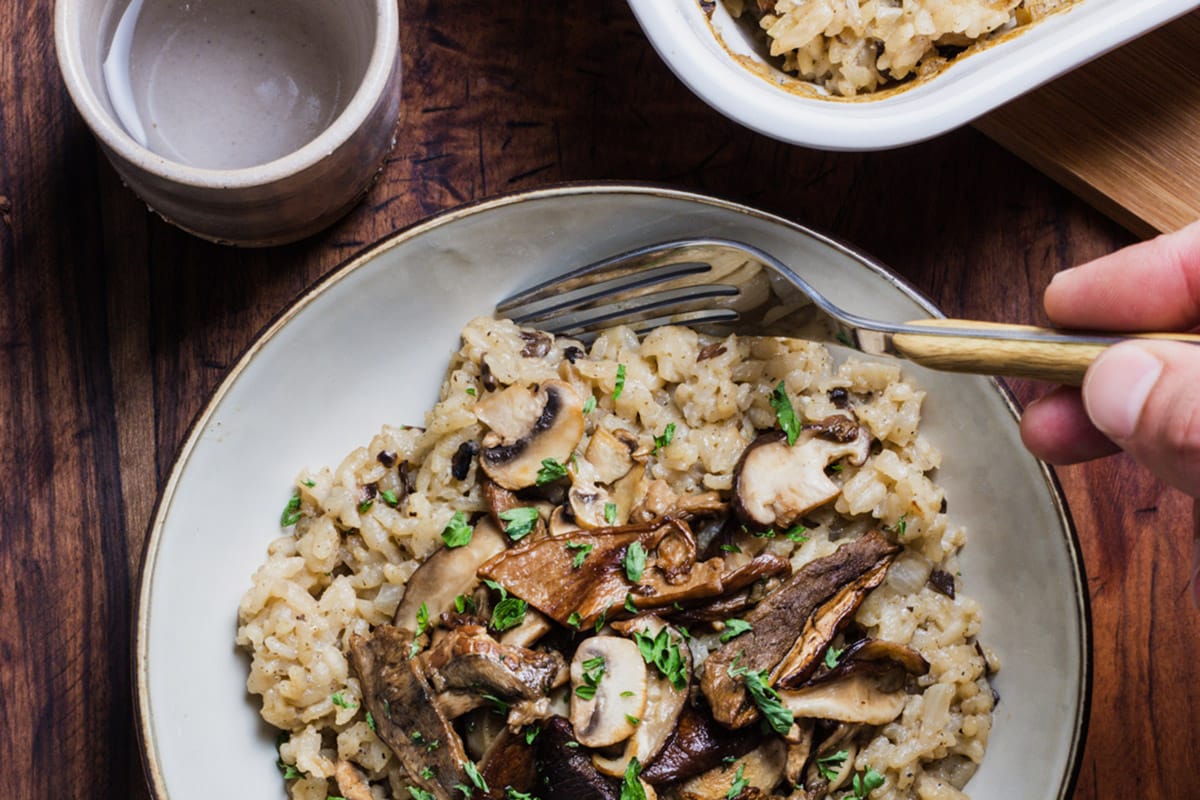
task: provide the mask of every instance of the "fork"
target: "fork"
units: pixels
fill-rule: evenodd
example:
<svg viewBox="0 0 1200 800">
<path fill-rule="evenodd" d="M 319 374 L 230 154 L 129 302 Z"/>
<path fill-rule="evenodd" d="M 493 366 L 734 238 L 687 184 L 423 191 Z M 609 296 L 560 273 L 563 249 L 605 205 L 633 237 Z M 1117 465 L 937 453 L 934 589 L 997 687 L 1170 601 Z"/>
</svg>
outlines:
<svg viewBox="0 0 1200 800">
<path fill-rule="evenodd" d="M 867 354 L 896 356 L 936 370 L 1037 379 L 1079 386 L 1088 367 L 1105 347 L 1130 338 L 1158 338 L 1200 344 L 1200 336 L 1185 334 L 1135 333 L 1087 333 L 990 322 L 936 318 L 896 323 L 861 317 L 833 304 L 788 266 L 761 249 L 736 241 L 713 238 L 692 238 L 659 243 L 598 261 L 507 298 L 496 306 L 497 315 L 525 325 L 589 342 L 604 329 L 624 324 L 640 334 L 665 324 L 686 325 L 703 333 L 787 336 L 840 344 Z"/>
</svg>

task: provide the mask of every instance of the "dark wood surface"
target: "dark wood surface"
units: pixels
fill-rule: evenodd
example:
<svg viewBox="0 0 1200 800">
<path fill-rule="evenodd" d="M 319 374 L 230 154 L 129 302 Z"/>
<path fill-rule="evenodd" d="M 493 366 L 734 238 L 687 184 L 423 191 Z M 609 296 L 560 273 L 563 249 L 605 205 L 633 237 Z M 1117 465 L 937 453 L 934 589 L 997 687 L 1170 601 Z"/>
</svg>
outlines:
<svg viewBox="0 0 1200 800">
<path fill-rule="evenodd" d="M 203 243 L 161 222 L 121 184 L 69 102 L 54 60 L 51 2 L 0 4 L 0 368 L 0 753 L 8 796 L 20 798 L 145 798 L 132 711 L 130 649 L 138 566 L 153 502 L 193 417 L 258 330 L 302 291 L 374 238 L 465 201 L 560 181 L 602 179 L 654 181 L 739 200 L 830 232 L 875 254 L 955 316 L 1041 322 L 1040 292 L 1055 271 L 1127 244 L 1133 237 L 970 128 L 906 149 L 878 154 L 826 154 L 783 145 L 744 130 L 701 104 L 663 67 L 622 2 L 490 3 L 428 0 L 403 4 L 404 101 L 398 143 L 378 182 L 362 204 L 334 228 L 302 244 L 247 252 Z M 1094 679 L 1089 735 L 1076 797 L 1197 798 L 1200 769 L 1200 625 L 1185 591 L 1191 557 L 1191 501 L 1159 484 L 1124 457 L 1059 471 L 1083 544 L 1095 626 Z M 1018 383 L 1016 394 L 1028 401 L 1039 388 Z"/>
</svg>

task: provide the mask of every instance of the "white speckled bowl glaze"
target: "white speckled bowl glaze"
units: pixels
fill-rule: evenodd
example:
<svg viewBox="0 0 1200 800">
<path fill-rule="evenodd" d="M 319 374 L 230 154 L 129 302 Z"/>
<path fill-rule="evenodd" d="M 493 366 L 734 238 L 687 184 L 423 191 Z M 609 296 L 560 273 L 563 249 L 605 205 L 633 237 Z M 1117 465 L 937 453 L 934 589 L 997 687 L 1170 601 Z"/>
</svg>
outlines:
<svg viewBox="0 0 1200 800">
<path fill-rule="evenodd" d="M 933 77 L 903 90 L 849 101 L 821 99 L 796 92 L 798 80 L 773 67 L 749 26 L 733 20 L 720 0 L 716 2 L 711 23 L 696 0 L 628 0 L 649 41 L 674 73 L 699 97 L 726 116 L 758 132 L 786 142 L 830 150 L 855 151 L 891 148 L 935 137 L 961 125 L 1070 70 L 1200 5 L 1196 0 L 1084 0 L 1003 41 L 959 59 Z"/>
<path fill-rule="evenodd" d="M 355 257 L 300 299 L 266 330 L 232 369 L 194 425 L 165 485 L 149 531 L 139 594 L 135 660 L 138 718 L 148 780 L 156 800 L 213 800 L 235 785 L 240 798 L 284 798 L 272 731 L 259 719 L 257 699 L 246 693 L 249 659 L 234 647 L 238 603 L 272 539 L 280 535 L 279 516 L 300 468 L 335 464 L 386 424 L 421 423 L 434 401 L 464 322 L 490 312 L 499 299 L 584 263 L 659 241 L 701 235 L 741 240 L 780 256 L 834 302 L 860 313 L 897 321 L 938 314 L 935 308 L 890 272 L 858 253 L 794 223 L 733 203 L 661 188 L 620 185 L 574 185 L 503 197 L 450 211 L 386 238 Z M 968 788 L 973 800 L 1067 800 L 1083 747 L 1090 683 L 1090 634 L 1085 583 L 1076 540 L 1062 497 L 1048 470 L 1021 447 L 1014 406 L 994 380 L 905 366 L 905 373 L 927 391 L 922 429 L 945 456 L 937 479 L 947 491 L 949 514 L 970 529 L 962 556 L 963 590 L 979 600 L 985 617 L 980 637 L 998 653 L 1003 665 L 994 682 L 1000 694 L 988 754 Z"/>
<path fill-rule="evenodd" d="M 138 41 L 150 41 L 143 59 L 131 58 L 132 70 L 158 70 L 130 83 L 138 104 L 150 102 L 144 94 L 154 91 L 163 125 L 169 125 L 202 157 L 216 151 L 217 160 L 187 159 L 161 147 L 150 149 L 127 131 L 110 95 L 103 68 L 124 10 L 135 0 L 57 0 L 55 15 L 56 46 L 62 74 L 75 104 L 121 178 L 161 217 L 189 232 L 217 242 L 256 246 L 278 244 L 300 239 L 333 223 L 354 205 L 370 185 L 393 143 L 401 98 L 397 0 L 185 0 L 147 0 L 138 19 Z M 316 128 L 293 130 L 287 118 L 273 129 L 262 116 L 269 87 L 261 81 L 261 59 L 289 55 L 305 57 L 289 65 L 306 73 L 316 83 L 300 87 L 298 102 L 329 107 Z M 209 42 L 184 53 L 167 49 L 179 31 L 166 9 L 193 26 L 205 26 Z M 243 114 L 242 129 L 256 132 L 234 143 L 216 138 Z M 169 70 L 161 65 L 177 54 L 188 61 Z M 276 154 L 257 164 L 253 154 L 273 149 Z M 252 65 L 242 55 L 255 48 L 260 61 Z M 228 20 L 233 11 L 259 16 Z M 168 102 L 191 91 L 191 100 Z M 278 80 L 287 83 L 293 74 L 282 72 Z"/>
</svg>

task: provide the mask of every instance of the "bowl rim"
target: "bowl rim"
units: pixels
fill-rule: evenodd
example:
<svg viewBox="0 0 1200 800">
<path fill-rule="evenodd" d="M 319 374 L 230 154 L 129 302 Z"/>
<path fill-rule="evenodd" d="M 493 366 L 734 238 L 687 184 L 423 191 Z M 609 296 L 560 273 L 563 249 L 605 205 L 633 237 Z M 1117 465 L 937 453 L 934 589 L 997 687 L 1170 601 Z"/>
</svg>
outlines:
<svg viewBox="0 0 1200 800">
<path fill-rule="evenodd" d="M 735 60 L 706 17 L 703 21 L 708 41 L 695 32 L 699 24 L 684 15 L 704 15 L 697 0 L 628 0 L 629 6 L 654 49 L 680 81 L 708 105 L 735 122 L 782 142 L 832 151 L 866 151 L 901 147 L 930 139 L 965 124 L 995 108 L 1200 6 L 1198 0 L 1141 0 L 1137 3 L 1112 3 L 1102 6 L 1080 0 L 1035 23 L 1033 28 L 953 62 L 933 78 L 906 90 L 875 99 L 850 102 L 802 97 L 776 85 Z M 1063 37 L 1038 49 L 1042 38 L 1055 33 Z"/>
<path fill-rule="evenodd" d="M 56 0 L 54 12 L 54 43 L 61 75 L 76 108 L 98 140 L 114 156 L 149 174 L 183 186 L 212 189 L 243 189 L 271 184 L 313 168 L 347 143 L 369 120 L 378 101 L 390 88 L 392 72 L 399 67 L 399 10 L 395 0 L 368 0 L 374 13 L 375 33 L 366 69 L 347 105 L 322 132 L 299 148 L 269 162 L 235 169 L 216 169 L 191 166 L 163 156 L 138 143 L 113 116 L 106 111 L 87 75 L 80 50 L 80 9 L 86 0 Z"/>
<path fill-rule="evenodd" d="M 467 203 L 424 218 L 387 234 L 354 253 L 301 293 L 255 334 L 190 423 L 155 502 L 143 544 L 137 584 L 134 626 L 134 646 L 131 651 L 136 731 L 146 783 L 153 800 L 169 800 L 159 762 L 150 714 L 148 671 L 149 620 L 155 564 L 169 508 L 187 462 L 222 400 L 261 349 L 286 325 L 321 294 L 381 254 L 433 229 L 497 208 L 567 196 L 634 194 L 675 199 L 730 211 L 778 224 L 813 238 L 861 263 L 934 316 L 945 317 L 930 299 L 871 256 L 837 238 L 777 215 L 736 202 L 656 183 L 615 181 L 567 181 L 529 190 L 506 193 Z M 1072 798 L 1080 772 L 1090 719 L 1093 683 L 1092 618 L 1086 573 L 1078 533 L 1057 476 L 1049 465 L 1039 460 L 1037 464 L 1061 524 L 1074 577 L 1073 593 L 1080 625 L 1079 668 L 1076 711 L 1067 767 L 1058 786 L 1057 800 Z M 1021 409 L 1010 389 L 996 377 L 987 377 L 1016 423 Z"/>
</svg>

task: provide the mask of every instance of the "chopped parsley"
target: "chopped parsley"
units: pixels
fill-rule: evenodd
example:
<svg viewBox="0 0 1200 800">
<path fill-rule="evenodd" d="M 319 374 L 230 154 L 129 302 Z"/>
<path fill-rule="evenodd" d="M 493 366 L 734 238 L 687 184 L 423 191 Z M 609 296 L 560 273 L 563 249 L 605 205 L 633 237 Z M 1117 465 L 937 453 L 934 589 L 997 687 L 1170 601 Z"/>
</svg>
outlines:
<svg viewBox="0 0 1200 800">
<path fill-rule="evenodd" d="M 768 528 L 764 530 L 757 531 L 752 535 L 757 538 L 766 538 L 768 539 L 773 538 L 777 535 L 773 528 Z"/>
<path fill-rule="evenodd" d="M 594 698 L 597 690 L 597 687 L 593 685 L 581 685 L 575 688 L 575 694 L 582 699 L 586 700 L 590 700 Z"/>
<path fill-rule="evenodd" d="M 567 620 L 567 624 L 575 629 L 579 629 L 582 619 L 578 611 L 573 611 L 569 616 Z"/>
<path fill-rule="evenodd" d="M 583 414 L 588 414 L 595 409 L 596 405 L 596 400 L 594 396 L 589 396 L 585 402 L 582 409 Z"/>
<path fill-rule="evenodd" d="M 399 499 L 395 492 L 389 489 L 378 492 L 380 496 L 390 507 L 396 507 L 399 503 Z"/>
<path fill-rule="evenodd" d="M 893 526 L 893 530 L 901 537 L 905 536 L 907 525 L 906 514 L 902 514 L 897 521 L 897 523 Z"/>
<path fill-rule="evenodd" d="M 410 786 L 406 786 L 407 789 L 413 800 L 435 800 L 435 795 L 432 793 L 418 787 Z"/>
<path fill-rule="evenodd" d="M 632 614 L 637 614 L 638 610 L 635 604 L 633 595 L 627 591 L 624 602 L 624 609 Z"/>
<path fill-rule="evenodd" d="M 817 767 L 820 774 L 826 781 L 833 781 L 837 776 L 849 755 L 848 751 L 843 749 L 831 754 L 818 757 L 816 760 Z"/>
<path fill-rule="evenodd" d="M 612 608 L 611 602 L 601 613 L 594 624 L 594 631 L 598 635 L 605 624 L 608 611 Z"/>
<path fill-rule="evenodd" d="M 572 561 L 572 567 L 576 569 L 580 568 L 589 553 L 594 549 L 594 545 L 589 543 L 572 541 L 565 542 L 565 547 L 570 550 L 576 551 Z"/>
<path fill-rule="evenodd" d="M 352 709 L 357 708 L 357 705 L 346 700 L 341 691 L 330 696 L 331 702 L 337 707 L 345 709 Z"/>
<path fill-rule="evenodd" d="M 625 365 L 619 363 L 617 367 L 614 388 L 612 395 L 614 401 L 620 397 L 624 389 L 626 378 L 626 369 Z"/>
<path fill-rule="evenodd" d="M 302 481 L 302 484 L 306 487 L 311 488 L 315 487 L 316 483 L 313 479 L 307 478 Z"/>
<path fill-rule="evenodd" d="M 734 777 L 734 780 L 726 794 L 726 800 L 733 800 L 739 796 L 747 787 L 750 782 L 744 778 L 745 763 L 739 765 Z"/>
<path fill-rule="evenodd" d="M 529 534 L 533 529 L 538 520 L 539 516 L 537 508 L 531 507 L 519 507 L 500 512 L 498 516 L 505 523 L 504 530 L 511 540 L 517 541 Z"/>
<path fill-rule="evenodd" d="M 794 445 L 799 435 L 801 426 L 790 400 L 787 395 L 785 384 L 782 379 L 772 392 L 770 399 L 770 404 L 774 410 L 781 429 L 785 432 L 789 446 Z"/>
<path fill-rule="evenodd" d="M 468 760 L 462 763 L 462 767 L 476 788 L 485 793 L 490 791 L 488 786 L 485 780 L 478 770 L 475 764 L 472 761 Z"/>
<path fill-rule="evenodd" d="M 366 721 L 371 731 L 376 731 L 376 724 L 373 715 L 370 711 L 367 711 L 366 715 Z"/>
<path fill-rule="evenodd" d="M 477 390 L 473 387 L 468 387 L 465 389 L 465 393 L 471 396 L 477 396 Z"/>
<path fill-rule="evenodd" d="M 641 580 L 646 564 L 646 553 L 640 541 L 634 541 L 627 549 L 623 562 L 624 570 L 627 577 L 631 582 L 636 583 Z"/>
<path fill-rule="evenodd" d="M 466 512 L 456 511 L 441 533 L 441 537 L 448 548 L 455 548 L 464 546 L 470 543 L 473 533 L 473 527 L 468 524 Z"/>
<path fill-rule="evenodd" d="M 552 458 L 547 458 L 542 460 L 539 470 L 536 477 L 536 485 L 540 486 L 557 481 L 567 476 L 567 470 L 565 464 Z"/>
<path fill-rule="evenodd" d="M 506 800 L 539 800 L 539 799 L 527 792 L 521 792 L 510 786 L 505 787 Z"/>
<path fill-rule="evenodd" d="M 805 535 L 809 529 L 801 524 L 797 524 L 786 532 L 786 537 L 791 541 L 802 544 L 807 542 L 810 538 Z"/>
<path fill-rule="evenodd" d="M 506 716 L 512 704 L 495 695 L 491 694 L 483 694 L 479 696 L 491 705 L 496 713 Z"/>
<path fill-rule="evenodd" d="M 422 602 L 421 606 L 418 608 L 416 617 L 417 627 L 414 638 L 410 646 L 409 659 L 415 658 L 421 647 L 419 637 L 428 629 L 430 620 L 428 607 L 426 603 Z"/>
<path fill-rule="evenodd" d="M 470 596 L 460 594 L 455 597 L 454 602 L 455 611 L 460 614 L 465 613 L 469 608 L 472 613 L 476 610 L 476 604 L 474 598 Z"/>
<path fill-rule="evenodd" d="M 673 438 L 676 426 L 674 422 L 666 424 L 662 435 L 658 436 L 654 436 L 654 453 L 656 453 L 670 444 Z"/>
<path fill-rule="evenodd" d="M 605 504 L 604 511 L 604 519 L 608 525 L 612 525 L 616 522 L 618 509 L 616 503 L 610 502 Z"/>
<path fill-rule="evenodd" d="M 594 698 L 599 682 L 605 673 L 606 660 L 601 655 L 581 662 L 584 684 L 575 688 L 575 694 L 586 701 Z"/>
<path fill-rule="evenodd" d="M 630 690 L 626 690 L 619 693 L 621 697 L 632 697 L 635 693 Z"/>
<path fill-rule="evenodd" d="M 719 636 L 721 643 L 726 643 L 736 637 L 752 630 L 751 624 L 739 618 L 731 618 L 724 621 L 725 628 Z"/>
<path fill-rule="evenodd" d="M 431 767 L 426 766 L 422 769 L 420 773 L 420 777 L 425 780 L 434 780 L 435 774 Z"/>
<path fill-rule="evenodd" d="M 782 705 L 778 694 L 768 683 L 768 675 L 766 671 L 757 672 L 745 667 L 736 667 L 741 654 L 737 657 L 728 669 L 728 675 L 733 678 L 742 677 L 745 686 L 752 700 L 759 709 L 770 728 L 779 734 L 786 734 L 794 723 L 794 714 Z"/>
<path fill-rule="evenodd" d="M 854 797 L 858 800 L 865 800 L 872 791 L 880 787 L 884 784 L 885 780 L 883 776 L 873 768 L 869 767 L 864 774 L 855 774 L 852 783 L 852 789 Z"/>
<path fill-rule="evenodd" d="M 675 690 L 682 691 L 688 686 L 688 678 L 685 661 L 679 648 L 679 640 L 673 640 L 668 628 L 664 626 L 655 637 L 641 632 L 634 632 L 633 637 L 645 662 L 654 665 L 663 676 L 669 680 Z"/>
<path fill-rule="evenodd" d="M 826 651 L 824 658 L 824 665 L 830 669 L 834 669 L 837 666 L 844 651 L 844 649 L 840 649 L 830 646 Z"/>
<path fill-rule="evenodd" d="M 373 506 L 374 502 L 374 498 L 368 498 L 359 503 L 357 509 L 360 514 L 365 513 Z"/>
<path fill-rule="evenodd" d="M 524 730 L 524 738 L 527 745 L 531 745 L 540 733 L 540 727 L 536 725 L 531 725 Z"/>
<path fill-rule="evenodd" d="M 636 726 L 640 724 L 640 719 L 637 717 L 629 714 L 625 714 L 625 718 L 627 722 L 631 725 Z"/>
<path fill-rule="evenodd" d="M 301 516 L 300 506 L 302 502 L 298 492 L 294 492 L 285 506 L 280 518 L 280 523 L 281 527 L 289 527 L 296 524 Z"/>
<path fill-rule="evenodd" d="M 741 548 L 735 544 L 728 544 L 723 544 L 719 547 L 723 552 L 738 553 L 742 552 Z"/>
<path fill-rule="evenodd" d="M 529 605 L 525 600 L 508 595 L 507 591 L 498 584 L 492 586 L 501 592 L 501 599 L 493 608 L 490 626 L 494 631 L 501 632 L 515 627 L 523 622 Z"/>
<path fill-rule="evenodd" d="M 639 778 L 642 767 L 637 757 L 633 756 L 627 766 L 621 788 L 620 800 L 646 800 L 645 790 Z"/>
<path fill-rule="evenodd" d="M 284 762 L 282 758 L 282 754 L 278 752 L 280 747 L 290 740 L 290 734 L 286 731 L 281 731 L 278 735 L 275 742 L 277 751 L 279 756 L 276 761 L 276 765 L 282 774 L 285 780 L 291 780 L 303 777 L 304 773 L 291 764 Z"/>
</svg>

